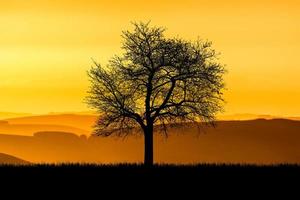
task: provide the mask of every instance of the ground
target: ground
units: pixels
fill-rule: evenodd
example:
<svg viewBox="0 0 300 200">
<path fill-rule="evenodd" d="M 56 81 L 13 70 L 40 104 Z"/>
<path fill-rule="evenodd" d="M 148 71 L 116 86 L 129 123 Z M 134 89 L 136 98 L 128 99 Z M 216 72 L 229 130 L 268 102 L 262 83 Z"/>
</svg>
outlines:
<svg viewBox="0 0 300 200">
<path fill-rule="evenodd" d="M 259 166 L 247 165 L 208 165 L 204 164 L 194 165 L 157 165 L 151 168 L 136 164 L 106 165 L 91 165 L 67 164 L 63 165 L 50 165 L 0 166 L 0 190 L 2 196 L 19 197 L 32 199 L 33 196 L 39 199 L 73 199 L 120 199 L 202 199 L 261 199 L 265 197 L 267 199 L 283 197 L 286 199 L 292 198 L 296 200 L 299 195 L 300 165 L 294 165 Z"/>
</svg>

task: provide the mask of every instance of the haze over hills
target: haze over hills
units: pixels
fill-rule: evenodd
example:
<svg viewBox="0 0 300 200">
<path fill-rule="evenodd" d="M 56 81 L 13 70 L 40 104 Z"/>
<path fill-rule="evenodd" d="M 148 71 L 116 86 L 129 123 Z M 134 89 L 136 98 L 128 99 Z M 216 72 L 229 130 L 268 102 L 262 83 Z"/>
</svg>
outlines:
<svg viewBox="0 0 300 200">
<path fill-rule="evenodd" d="M 300 117 L 293 117 L 279 116 L 263 114 L 259 114 L 243 113 L 238 113 L 240 114 L 223 115 L 221 115 L 217 116 L 217 120 L 226 121 L 243 120 L 247 120 L 264 119 L 287 119 L 300 121 Z"/>
<path fill-rule="evenodd" d="M 270 119 L 279 118 L 283 118 L 285 117 L 281 117 L 269 115 L 249 114 L 251 113 L 242 113 L 238 114 L 224 115 L 221 115 L 217 116 L 217 119 L 220 120 L 232 121 L 233 120 L 246 120 L 263 119 Z"/>
<path fill-rule="evenodd" d="M 296 121 L 280 119 L 274 119 L 270 120 L 258 119 L 260 120 L 238 121 L 223 121 L 217 122 L 216 128 L 208 127 L 204 127 L 199 134 L 197 127 L 189 124 L 181 128 L 171 128 L 169 138 L 167 139 L 161 135 L 155 135 L 155 160 L 160 163 L 193 163 L 202 162 L 213 163 L 217 162 L 226 163 L 254 163 L 259 164 L 282 163 L 300 163 L 300 122 Z M 0 152 L 16 156 L 32 162 L 88 162 L 107 163 L 130 162 L 142 162 L 143 158 L 143 137 L 129 137 L 125 139 L 119 138 L 106 138 L 94 136 L 89 137 L 83 136 L 79 136 L 73 133 L 45 131 L 34 134 L 33 136 L 0 135 Z"/>
<path fill-rule="evenodd" d="M 24 117 L 31 116 L 34 114 L 26 113 L 22 113 L 6 112 L 0 112 L 0 120 L 10 118 Z"/>
<path fill-rule="evenodd" d="M 89 136 L 98 117 L 98 116 L 90 112 L 81 112 L 77 113 L 53 113 L 45 115 L 38 115 L 10 118 L 0 121 L 0 134 L 8 134 L 21 135 L 32 136 L 36 132 L 42 131 L 65 132 L 70 132 L 75 134 L 79 136 L 81 135 L 85 135 Z M 241 120 L 268 119 L 274 119 L 281 118 L 276 116 L 266 115 L 244 114 L 236 114 L 232 115 L 219 115 L 218 120 L 224 121 Z M 285 118 L 287 119 L 296 120 L 300 120 L 300 118 L 295 117 Z"/>
<path fill-rule="evenodd" d="M 8 121 L 12 123 L 31 124 L 49 124 L 62 125 L 73 126 L 77 122 L 79 122 L 79 126 L 84 126 L 88 123 L 93 122 L 97 119 L 98 114 L 96 112 L 88 111 L 83 111 L 81 112 L 53 112 L 46 114 L 40 114 L 18 113 L 0 112 L 0 120 Z M 263 114 L 241 113 L 234 114 L 221 114 L 217 116 L 217 120 L 242 120 L 265 119 L 287 119 L 300 120 L 300 117 L 296 116 L 288 116 L 290 117 L 283 116 L 279 116 Z"/>
<path fill-rule="evenodd" d="M 11 134 L 15 135 L 32 136 L 35 132 L 42 131 L 59 131 L 70 132 L 74 133 L 78 135 L 88 135 L 90 134 L 90 130 L 86 130 L 70 126 L 64 125 L 50 124 L 52 123 L 46 124 L 47 123 L 44 124 L 36 122 L 31 122 L 29 119 L 28 123 L 15 123 L 7 121 L 0 121 L 0 134 Z M 86 126 L 83 128 L 87 128 L 90 126 Z"/>
<path fill-rule="evenodd" d="M 94 125 L 96 120 L 97 120 L 97 116 L 95 115 L 79 114 L 52 114 L 48 115 L 43 115 L 24 117 L 5 119 L 5 121 L 9 123 L 11 125 L 33 125 L 46 126 L 44 125 L 51 126 L 66 126 L 62 129 L 42 129 L 48 131 L 46 130 L 59 131 L 74 132 L 80 134 L 86 134 L 92 131 Z M 77 132 L 79 131 L 70 130 L 70 128 L 81 129 L 81 131 Z M 67 126 L 69 129 L 68 131 L 66 128 Z M 41 129 L 38 131 L 43 131 Z"/>
</svg>

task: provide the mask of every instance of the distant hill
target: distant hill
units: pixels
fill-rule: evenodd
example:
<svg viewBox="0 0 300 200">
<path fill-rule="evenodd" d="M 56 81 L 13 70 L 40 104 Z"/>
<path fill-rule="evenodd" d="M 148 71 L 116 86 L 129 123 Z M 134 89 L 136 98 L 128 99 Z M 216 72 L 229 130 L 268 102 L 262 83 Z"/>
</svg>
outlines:
<svg viewBox="0 0 300 200">
<path fill-rule="evenodd" d="M 51 112 L 47 114 L 50 115 L 61 115 L 68 114 L 83 115 L 97 115 L 97 112 L 93 111 L 77 111 L 73 112 Z"/>
<path fill-rule="evenodd" d="M 39 121 L 40 123 L 37 121 L 31 120 L 31 116 L 27 118 L 16 118 L 21 120 L 19 120 L 13 121 L 15 120 L 9 121 L 0 121 L 0 134 L 9 134 L 18 135 L 31 136 L 36 132 L 45 131 L 49 131 L 56 132 L 54 131 L 71 132 L 80 135 L 84 134 L 85 135 L 90 135 L 90 131 L 70 126 L 64 125 L 50 124 L 52 123 L 46 124 L 42 124 L 43 121 Z"/>
<path fill-rule="evenodd" d="M 33 115 L 29 113 L 21 113 L 5 112 L 0 112 L 0 120 L 6 119 L 9 118 L 26 117 L 31 116 Z"/>
<path fill-rule="evenodd" d="M 300 117 L 286 117 L 270 115 L 257 114 L 241 113 L 240 114 L 222 115 L 217 116 L 217 119 L 223 121 L 230 121 L 237 120 L 242 121 L 247 120 L 264 119 L 288 119 L 293 120 L 300 121 Z"/>
<path fill-rule="evenodd" d="M 200 124 L 200 133 L 196 125 L 188 124 L 181 128 L 170 128 L 170 133 L 167 139 L 162 135 L 155 134 L 155 148 L 154 152 L 155 161 L 161 163 L 197 163 L 201 162 L 206 163 L 251 163 L 260 164 L 283 163 L 300 163 L 300 121 L 296 121 L 280 119 L 265 120 L 260 118 L 259 120 L 239 121 L 218 121 L 216 128 L 210 127 L 206 127 Z M 0 152 L 3 152 L 20 157 L 32 162 L 88 162 L 107 163 L 130 162 L 143 162 L 143 137 L 129 137 L 124 139 L 112 137 L 104 137 L 90 136 L 92 137 L 81 136 L 71 133 L 47 131 L 43 131 L 30 136 L 21 136 L 0 134 Z"/>
<path fill-rule="evenodd" d="M 70 127 L 86 131 L 88 134 L 93 131 L 93 127 L 98 117 L 96 114 L 92 114 L 92 112 L 79 112 L 77 113 L 52 113 L 45 115 L 26 116 L 22 117 L 16 117 L 4 119 L 2 120 L 7 122 L 11 125 L 41 125 L 45 126 L 47 125 L 56 126 L 56 128 L 46 129 L 39 129 L 35 131 L 59 131 L 72 132 L 82 134 L 86 134 L 81 131 L 71 130 Z M 265 115 L 247 114 L 235 114 L 231 115 L 221 115 L 216 118 L 220 121 L 230 121 L 235 120 L 242 121 L 246 120 L 265 119 L 277 119 L 281 117 L 277 116 Z M 289 117 L 288 119 L 300 121 L 300 117 Z M 65 126 L 70 128 L 60 128 L 57 126 Z M 0 126 L 0 128 L 0 133 L 7 133 L 2 131 Z M 1 126 L 1 121 L 0 124 Z"/>
<path fill-rule="evenodd" d="M 12 164 L 16 165 L 25 164 L 30 164 L 30 162 L 26 161 L 21 159 L 7 154 L 1 153 L 0 154 L 0 165 L 3 164 Z"/>
<path fill-rule="evenodd" d="M 23 124 L 40 125 L 54 125 L 67 126 L 76 128 L 84 130 L 90 131 L 94 128 L 92 126 L 94 125 L 96 120 L 97 120 L 97 116 L 96 115 L 76 114 L 49 114 L 51 115 L 46 115 L 34 116 L 24 117 L 5 119 L 5 121 L 6 121 L 13 125 L 13 124 L 17 124 L 19 125 Z"/>
<path fill-rule="evenodd" d="M 300 121 L 300 117 L 290 117 L 287 119 L 298 121 Z"/>
<path fill-rule="evenodd" d="M 220 115 L 216 118 L 219 120 L 231 121 L 236 120 L 247 120 L 264 119 L 270 119 L 281 118 L 277 116 L 267 115 L 250 114 L 248 113 L 239 113 L 241 114 L 224 115 Z"/>
<path fill-rule="evenodd" d="M 29 116 L 3 119 L 12 125 L 47 125 L 66 126 L 88 131 L 91 132 L 96 121 L 98 117 L 96 114 L 92 114 L 92 112 L 81 112 L 77 113 L 52 113 L 47 115 L 43 115 Z M 221 121 L 231 121 L 235 120 L 242 121 L 246 120 L 265 119 L 278 119 L 283 117 L 268 115 L 244 114 L 234 114 L 232 115 L 220 115 L 217 119 Z M 300 117 L 288 117 L 287 119 L 295 120 L 300 121 Z M 74 132 L 69 130 L 54 130 L 57 131 L 61 131 Z"/>
</svg>

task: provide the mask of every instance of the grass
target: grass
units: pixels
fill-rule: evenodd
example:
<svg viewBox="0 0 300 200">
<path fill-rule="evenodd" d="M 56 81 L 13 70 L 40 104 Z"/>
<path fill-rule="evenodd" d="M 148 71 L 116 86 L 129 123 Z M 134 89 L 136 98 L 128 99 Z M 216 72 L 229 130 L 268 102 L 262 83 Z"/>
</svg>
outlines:
<svg viewBox="0 0 300 200">
<path fill-rule="evenodd" d="M 4 184 L 8 188 L 21 188 L 28 187 L 30 192 L 38 189 L 45 192 L 58 191 L 75 194 L 79 191 L 88 191 L 88 193 L 101 193 L 113 190 L 114 192 L 108 194 L 119 194 L 121 190 L 126 193 L 130 192 L 141 191 L 147 192 L 149 189 L 154 193 L 158 193 L 172 191 L 172 196 L 178 192 L 184 193 L 197 194 L 213 190 L 209 195 L 218 194 L 222 190 L 227 192 L 239 190 L 249 194 L 255 191 L 272 192 L 281 191 L 285 187 L 298 191 L 300 176 L 300 165 L 287 164 L 273 165 L 250 165 L 228 164 L 206 164 L 184 165 L 174 165 L 170 164 L 156 165 L 152 167 L 146 167 L 141 164 L 127 164 L 105 165 L 70 163 L 60 164 L 45 164 L 23 165 L 0 165 L 0 184 Z"/>
<path fill-rule="evenodd" d="M 136 170 L 145 169 L 153 171 L 160 170 L 195 170 L 199 171 L 207 169 L 220 170 L 220 169 L 225 170 L 277 170 L 284 171 L 290 169 L 300 170 L 300 164 L 290 164 L 286 163 L 278 164 L 263 165 L 255 164 L 227 164 L 223 163 L 217 164 L 219 163 L 210 164 L 206 163 L 200 164 L 155 164 L 152 166 L 146 166 L 141 163 L 128 163 L 106 164 L 82 163 L 39 163 L 35 164 L 4 164 L 0 165 L 0 170 L 10 169 L 14 170 L 33 169 L 51 169 L 55 170 L 66 169 L 75 169 L 84 170 L 88 169 L 107 170 Z"/>
<path fill-rule="evenodd" d="M 202 164 L 186 165 L 164 164 L 157 164 L 151 167 L 144 166 L 143 164 L 126 164 L 128 163 L 107 165 L 97 164 L 64 163 L 57 164 L 41 164 L 19 165 L 0 165 L 0 175 L 1 177 L 13 175 L 14 176 L 33 176 L 37 175 L 42 176 L 55 176 L 62 177 L 66 176 L 81 177 L 128 177 L 128 176 L 137 178 L 141 177 L 146 178 L 151 178 L 158 176 L 161 178 L 174 178 L 179 177 L 184 178 L 186 177 L 193 178 L 202 177 L 200 178 L 211 177 L 209 178 L 218 177 L 229 177 L 233 178 L 248 177 L 280 177 L 289 176 L 293 177 L 300 176 L 300 165 L 294 164 L 263 165 L 223 164 Z"/>
</svg>

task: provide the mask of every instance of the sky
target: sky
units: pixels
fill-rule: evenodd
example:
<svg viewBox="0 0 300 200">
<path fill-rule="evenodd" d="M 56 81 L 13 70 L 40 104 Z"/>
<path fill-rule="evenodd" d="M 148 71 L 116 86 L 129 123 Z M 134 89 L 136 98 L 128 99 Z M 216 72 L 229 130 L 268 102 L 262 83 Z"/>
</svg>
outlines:
<svg viewBox="0 0 300 200">
<path fill-rule="evenodd" d="M 190 40 L 195 40 L 199 38 L 212 41 L 215 49 L 221 53 L 220 62 L 225 64 L 228 71 L 225 77 L 227 89 L 224 96 L 226 101 L 224 114 L 245 113 L 267 114 L 285 116 L 300 116 L 300 61 L 299 57 L 300 47 L 300 2 L 289 0 L 281 1 L 271 0 L 235 1 L 211 0 L 207 1 L 197 0 L 172 1 L 166 0 L 139 1 L 135 0 L 123 1 L 81 0 L 0 0 L 0 111 L 35 113 L 85 111 L 89 109 L 83 101 L 89 86 L 87 71 L 92 65 L 92 58 L 103 64 L 107 63 L 108 59 L 115 54 L 120 53 L 121 39 L 121 31 L 133 28 L 129 22 L 136 21 L 151 21 L 152 25 L 167 27 L 166 35 L 170 37 L 177 36 Z"/>
</svg>

